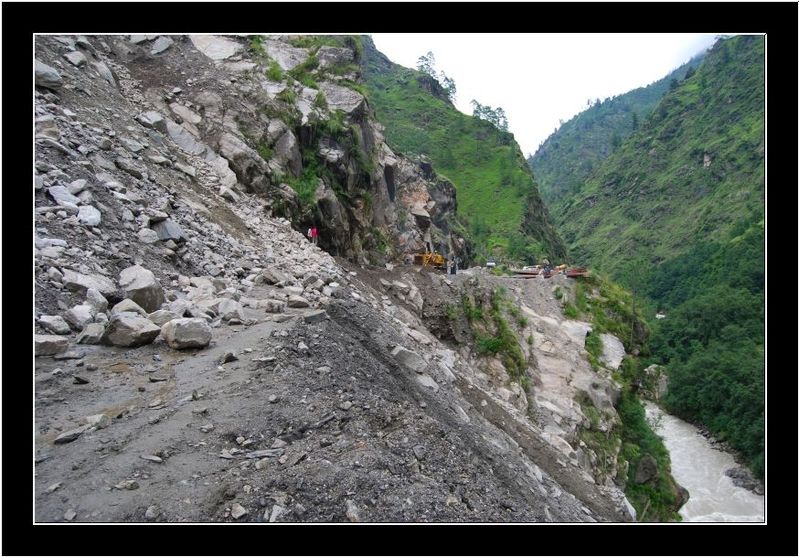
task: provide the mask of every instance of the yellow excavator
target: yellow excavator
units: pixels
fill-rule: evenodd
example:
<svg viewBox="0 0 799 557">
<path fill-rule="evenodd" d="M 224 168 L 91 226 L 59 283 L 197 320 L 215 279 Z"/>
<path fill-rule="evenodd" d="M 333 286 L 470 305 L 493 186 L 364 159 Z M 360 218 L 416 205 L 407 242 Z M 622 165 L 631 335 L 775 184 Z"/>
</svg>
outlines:
<svg viewBox="0 0 799 557">
<path fill-rule="evenodd" d="M 415 265 L 430 266 L 441 269 L 445 269 L 446 263 L 444 256 L 436 252 L 425 252 L 423 253 L 419 253 L 413 254 L 413 262 Z"/>
</svg>

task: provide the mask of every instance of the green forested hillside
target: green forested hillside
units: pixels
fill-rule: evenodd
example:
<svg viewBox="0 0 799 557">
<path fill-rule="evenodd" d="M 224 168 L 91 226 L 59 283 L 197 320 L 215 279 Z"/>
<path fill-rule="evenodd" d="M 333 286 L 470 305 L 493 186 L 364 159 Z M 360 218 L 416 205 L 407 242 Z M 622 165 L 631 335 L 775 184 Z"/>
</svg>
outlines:
<svg viewBox="0 0 799 557">
<path fill-rule="evenodd" d="M 593 105 L 566 122 L 546 140 L 528 161 L 538 182 L 541 195 L 555 215 L 558 209 L 557 202 L 563 198 L 578 192 L 590 174 L 620 145 L 621 141 L 637 130 L 670 87 L 695 71 L 705 56 L 703 52 L 662 79 L 645 87 L 641 87 L 610 99 L 592 101 Z"/>
<path fill-rule="evenodd" d="M 603 102 L 598 99 L 592 106 L 565 123 L 542 144 L 533 156 L 526 159 L 538 182 L 541 196 L 556 216 L 558 212 L 558 201 L 570 195 L 577 193 L 591 173 L 615 150 L 621 145 L 621 141 L 638 129 L 669 88 L 696 70 L 705 56 L 703 52 L 662 79 L 644 87 L 638 88 Z"/>
<path fill-rule="evenodd" d="M 648 118 L 589 178 L 579 194 L 563 199 L 558 223 L 574 257 L 606 271 L 658 306 L 667 316 L 652 329 L 652 360 L 666 365 L 671 382 L 666 404 L 677 415 L 703 424 L 744 454 L 760 477 L 764 472 L 764 413 L 765 142 L 764 37 L 739 36 L 717 42 L 698 69 L 666 94 Z"/>
<path fill-rule="evenodd" d="M 695 73 L 666 94 L 638 131 L 629 137 L 586 183 L 579 194 L 564 201 L 558 224 L 576 259 L 588 258 L 597 266 L 629 281 L 650 267 L 677 257 L 699 241 L 724 240 L 741 221 L 756 222 L 764 217 L 764 46 L 762 37 L 742 36 L 718 42 Z"/>
<path fill-rule="evenodd" d="M 425 155 L 432 161 L 437 171 L 446 176 L 457 188 L 458 212 L 468 219 L 472 236 L 478 251 L 484 257 L 490 254 L 502 253 L 519 260 L 547 256 L 558 259 L 565 257 L 565 248 L 538 193 L 537 185 L 512 134 L 501 131 L 490 123 L 459 112 L 426 74 L 394 64 L 376 50 L 370 38 L 364 36 L 363 76 L 369 91 L 369 100 L 379 121 L 385 125 L 386 140 L 393 149 L 405 155 Z"/>
</svg>

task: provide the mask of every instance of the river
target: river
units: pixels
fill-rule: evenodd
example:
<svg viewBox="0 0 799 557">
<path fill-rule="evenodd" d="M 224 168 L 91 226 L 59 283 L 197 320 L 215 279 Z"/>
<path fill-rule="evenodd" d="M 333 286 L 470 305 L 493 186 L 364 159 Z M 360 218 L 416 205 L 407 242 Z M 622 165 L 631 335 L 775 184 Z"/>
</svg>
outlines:
<svg viewBox="0 0 799 557">
<path fill-rule="evenodd" d="M 660 425 L 655 431 L 662 438 L 671 456 L 672 474 L 676 481 L 690 492 L 689 501 L 679 510 L 684 522 L 751 522 L 764 521 L 765 505 L 764 496 L 759 496 L 745 489 L 735 486 L 730 478 L 723 473 L 728 469 L 735 467 L 736 463 L 730 454 L 712 447 L 705 437 L 701 435 L 696 427 L 664 412 L 654 404 L 646 402 L 646 414 L 650 421 L 659 417 Z"/>
</svg>

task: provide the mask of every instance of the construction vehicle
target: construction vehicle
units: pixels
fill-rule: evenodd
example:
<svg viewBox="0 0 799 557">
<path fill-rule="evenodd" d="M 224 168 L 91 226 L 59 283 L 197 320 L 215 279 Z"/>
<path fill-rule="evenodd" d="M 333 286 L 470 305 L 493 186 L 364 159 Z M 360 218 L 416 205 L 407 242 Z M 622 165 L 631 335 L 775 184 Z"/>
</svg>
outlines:
<svg viewBox="0 0 799 557">
<path fill-rule="evenodd" d="M 446 267 L 446 261 L 443 255 L 436 252 L 426 252 L 420 253 L 413 254 L 413 262 L 415 265 L 426 266 L 430 266 L 444 270 Z"/>
</svg>

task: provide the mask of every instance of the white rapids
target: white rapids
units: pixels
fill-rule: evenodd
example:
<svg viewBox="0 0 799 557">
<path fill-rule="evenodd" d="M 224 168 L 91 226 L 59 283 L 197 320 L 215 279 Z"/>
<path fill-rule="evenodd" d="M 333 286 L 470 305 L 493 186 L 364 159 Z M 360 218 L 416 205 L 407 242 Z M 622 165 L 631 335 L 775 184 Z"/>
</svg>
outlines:
<svg viewBox="0 0 799 557">
<path fill-rule="evenodd" d="M 651 421 L 660 422 L 655 432 L 662 437 L 671 457 L 672 474 L 675 480 L 689 491 L 691 497 L 679 512 L 685 522 L 764 522 L 765 506 L 764 496 L 757 495 L 743 488 L 735 486 L 730 478 L 723 473 L 727 470 L 736 466 L 733 457 L 728 453 L 712 447 L 705 437 L 701 435 L 696 427 L 664 412 L 651 402 L 646 402 L 646 416 Z"/>
</svg>

